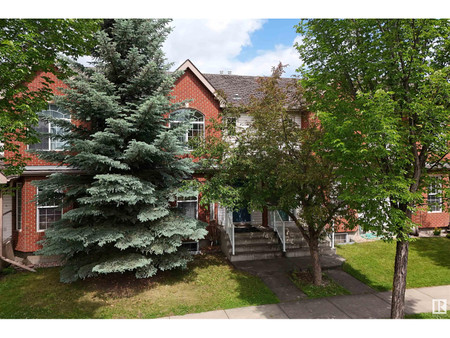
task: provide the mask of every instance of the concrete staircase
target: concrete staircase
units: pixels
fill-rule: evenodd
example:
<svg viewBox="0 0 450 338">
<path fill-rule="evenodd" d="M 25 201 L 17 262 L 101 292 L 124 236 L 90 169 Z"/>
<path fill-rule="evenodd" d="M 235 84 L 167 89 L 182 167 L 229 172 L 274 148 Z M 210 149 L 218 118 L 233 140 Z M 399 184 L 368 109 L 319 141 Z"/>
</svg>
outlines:
<svg viewBox="0 0 450 338">
<path fill-rule="evenodd" d="M 301 233 L 297 226 L 289 223 L 286 227 L 286 250 L 285 257 L 295 257 L 308 256 L 310 255 L 309 248 L 308 244 L 301 234 Z M 331 249 L 329 241 L 324 241 L 319 244 L 319 250 L 320 254 L 325 255 L 330 255 L 336 253 L 336 249 Z"/>
<path fill-rule="evenodd" d="M 232 250 L 230 241 L 225 231 L 221 230 L 221 246 L 223 251 L 231 262 L 270 259 L 284 256 L 289 257 L 294 257 L 309 256 L 309 248 L 307 243 L 303 238 L 298 228 L 294 225 L 286 226 L 286 253 L 283 254 L 281 242 L 275 232 L 271 229 L 266 228 L 259 226 L 255 226 L 261 231 L 255 232 L 249 232 L 243 233 L 235 232 L 235 255 L 232 255 Z M 328 242 L 323 242 L 319 248 L 321 254 L 332 254 L 336 252 L 331 249 Z"/>
</svg>

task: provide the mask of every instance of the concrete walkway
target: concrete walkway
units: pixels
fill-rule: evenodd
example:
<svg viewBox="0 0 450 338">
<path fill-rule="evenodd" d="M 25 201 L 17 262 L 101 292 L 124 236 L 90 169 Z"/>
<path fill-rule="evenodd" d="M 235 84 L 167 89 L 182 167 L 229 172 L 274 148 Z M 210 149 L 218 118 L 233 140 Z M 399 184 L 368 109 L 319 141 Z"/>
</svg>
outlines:
<svg viewBox="0 0 450 338">
<path fill-rule="evenodd" d="M 291 271 L 298 270 L 303 270 L 309 267 L 311 261 L 308 255 L 307 257 L 285 258 L 281 258 L 262 260 L 234 262 L 233 265 L 238 269 L 259 277 L 275 294 L 281 302 L 295 301 L 308 298 L 307 296 L 293 284 L 288 275 Z M 333 269 L 341 267 L 344 261 L 342 258 L 336 255 L 325 255 L 321 257 L 321 264 L 323 269 Z"/>
<path fill-rule="evenodd" d="M 292 270 L 304 270 L 310 266 L 310 256 L 293 258 L 280 258 L 264 260 L 235 262 L 233 264 L 236 268 L 257 276 L 273 291 L 280 300 L 279 304 L 262 305 L 192 314 L 182 316 L 166 317 L 172 319 L 271 319 L 328 319 L 332 318 L 339 319 L 360 318 L 390 318 L 391 292 L 377 292 L 341 269 L 344 259 L 336 255 L 322 255 L 321 260 L 322 268 L 328 275 L 352 294 L 347 295 L 316 299 L 308 299 L 306 295 L 293 284 L 288 275 Z M 450 285 L 442 286 L 412 289 L 406 289 L 406 307 L 405 312 L 408 314 L 428 312 L 432 312 L 432 305 L 433 299 L 446 299 L 450 306 Z"/>
<path fill-rule="evenodd" d="M 370 293 L 347 295 L 317 299 L 303 299 L 296 301 L 282 302 L 278 304 L 272 304 L 231 309 L 192 314 L 181 316 L 166 317 L 166 319 L 319 319 L 347 319 L 382 318 L 386 319 L 390 317 L 390 306 L 391 292 L 370 292 Z M 432 312 L 432 303 L 433 299 L 446 299 L 448 304 L 450 304 L 450 285 L 411 289 L 407 289 L 406 294 L 406 314 Z"/>
</svg>

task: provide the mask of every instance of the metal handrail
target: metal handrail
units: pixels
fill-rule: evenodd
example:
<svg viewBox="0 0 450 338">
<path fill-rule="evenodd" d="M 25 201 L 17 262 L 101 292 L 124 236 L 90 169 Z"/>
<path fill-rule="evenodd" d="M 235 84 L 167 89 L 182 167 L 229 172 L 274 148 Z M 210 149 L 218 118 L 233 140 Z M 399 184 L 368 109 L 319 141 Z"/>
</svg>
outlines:
<svg viewBox="0 0 450 338">
<path fill-rule="evenodd" d="M 272 212 L 272 223 L 274 231 L 276 232 L 282 244 L 283 253 L 284 252 L 286 252 L 286 230 L 285 223 L 277 210 L 273 211 Z"/>
<path fill-rule="evenodd" d="M 232 255 L 235 255 L 235 237 L 234 224 L 232 218 L 232 212 L 230 212 L 227 210 L 225 210 L 225 214 L 224 225 L 225 230 L 230 240 L 231 245 L 232 249 Z"/>
</svg>

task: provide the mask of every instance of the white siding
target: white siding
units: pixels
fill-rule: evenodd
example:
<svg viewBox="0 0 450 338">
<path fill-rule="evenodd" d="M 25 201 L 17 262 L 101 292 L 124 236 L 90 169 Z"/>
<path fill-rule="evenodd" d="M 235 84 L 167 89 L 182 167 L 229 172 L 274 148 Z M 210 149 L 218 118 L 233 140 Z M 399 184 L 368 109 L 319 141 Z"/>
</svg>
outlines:
<svg viewBox="0 0 450 338">
<path fill-rule="evenodd" d="M 226 209 L 223 207 L 219 205 L 217 212 L 218 213 L 217 218 L 217 220 L 219 225 L 223 225 L 225 223 L 225 219 Z"/>
<path fill-rule="evenodd" d="M 239 130 L 247 128 L 252 122 L 253 118 L 248 114 L 244 113 L 236 120 L 236 129 Z"/>
<path fill-rule="evenodd" d="M 4 195 L 3 198 L 3 239 L 5 242 L 8 238 L 12 237 L 12 217 L 13 199 L 11 195 Z"/>
<path fill-rule="evenodd" d="M 249 114 L 243 113 L 245 114 L 240 115 L 240 117 L 236 120 L 236 124 L 237 130 L 246 128 L 252 123 L 253 119 Z M 295 123 L 296 122 L 300 127 L 301 125 L 301 113 L 290 113 L 291 116 Z"/>
<path fill-rule="evenodd" d="M 253 211 L 251 214 L 251 224 L 254 225 L 261 225 L 262 223 L 262 212 L 260 211 Z"/>
<path fill-rule="evenodd" d="M 294 122 L 298 124 L 301 128 L 301 113 L 294 113 L 296 114 L 292 114 Z"/>
</svg>

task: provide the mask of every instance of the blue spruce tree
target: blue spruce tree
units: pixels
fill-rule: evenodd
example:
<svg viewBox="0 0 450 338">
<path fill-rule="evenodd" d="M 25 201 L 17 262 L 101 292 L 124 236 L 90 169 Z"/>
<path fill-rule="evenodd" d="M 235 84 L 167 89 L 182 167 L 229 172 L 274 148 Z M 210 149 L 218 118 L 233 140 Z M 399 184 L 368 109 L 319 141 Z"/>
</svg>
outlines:
<svg viewBox="0 0 450 338">
<path fill-rule="evenodd" d="M 181 246 L 183 239 L 198 240 L 206 235 L 205 224 L 183 216 L 173 207 L 177 197 L 188 196 L 193 191 L 179 191 L 183 181 L 192 177 L 194 165 L 180 139 L 188 125 L 179 125 L 175 128 L 169 128 L 169 113 L 181 107 L 182 103 L 171 103 L 170 93 L 179 74 L 170 73 L 161 46 L 170 31 L 167 20 L 105 20 L 104 28 L 97 36 L 98 42 L 93 54 L 95 62 L 91 69 L 75 64 L 78 75 L 67 82 L 70 87 L 63 96 L 54 98 L 58 107 L 70 113 L 72 122 L 45 115 L 48 121 L 67 131 L 59 136 L 64 151 L 39 152 L 39 157 L 77 170 L 72 173 L 55 173 L 45 180 L 37 182 L 39 202 L 59 201 L 68 211 L 47 230 L 40 255 L 64 255 L 65 264 L 61 271 L 61 281 L 70 282 L 101 274 L 134 271 L 136 278 L 147 278 L 161 271 L 186 266 L 191 257 Z"/>
</svg>

